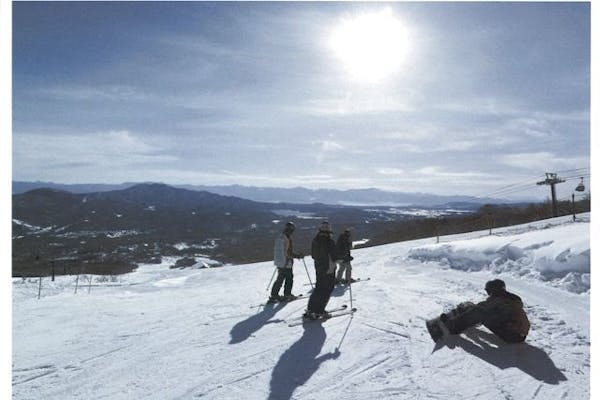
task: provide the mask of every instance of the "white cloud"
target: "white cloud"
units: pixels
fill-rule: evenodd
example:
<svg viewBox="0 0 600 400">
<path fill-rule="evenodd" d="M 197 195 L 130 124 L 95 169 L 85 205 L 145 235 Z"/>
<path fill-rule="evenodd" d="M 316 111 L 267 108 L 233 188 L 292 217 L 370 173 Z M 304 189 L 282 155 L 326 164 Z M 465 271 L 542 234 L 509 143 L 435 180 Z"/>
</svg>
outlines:
<svg viewBox="0 0 600 400">
<path fill-rule="evenodd" d="M 379 168 L 376 172 L 382 175 L 401 175 L 405 174 L 405 171 L 403 169 L 395 168 L 389 168 L 385 167 L 383 168 Z"/>
<path fill-rule="evenodd" d="M 586 167 L 589 163 L 589 159 L 586 157 L 561 157 L 553 153 L 547 152 L 530 152 L 528 153 L 517 153 L 501 156 L 499 157 L 499 161 L 504 164 L 509 166 L 534 170 L 541 172 L 575 168 Z"/>
<path fill-rule="evenodd" d="M 342 116 L 402 112 L 412 112 L 416 109 L 406 102 L 394 96 L 378 95 L 374 93 L 367 93 L 355 94 L 347 93 L 344 97 L 324 98 L 320 98 L 307 100 L 304 104 L 299 106 L 299 111 L 304 114 L 320 116 Z"/>
<path fill-rule="evenodd" d="M 161 148 L 148 142 L 128 131 L 120 130 L 85 134 L 40 134 L 14 133 L 13 138 L 13 158 L 14 176 L 30 179 L 46 179 L 50 174 L 54 174 L 53 179 L 63 182 L 69 181 L 70 176 L 76 173 L 73 166 L 79 166 L 78 175 L 84 177 L 87 173 L 94 177 L 94 181 L 102 180 L 104 175 L 119 174 L 119 170 L 132 168 L 132 173 L 137 174 L 142 165 L 155 164 L 162 164 L 176 160 L 173 156 L 161 154 Z"/>
<path fill-rule="evenodd" d="M 441 110 L 472 114 L 484 115 L 503 116 L 518 115 L 520 112 L 518 107 L 510 102 L 498 98 L 484 97 L 479 96 L 477 97 L 466 97 L 456 101 L 434 104 L 432 108 Z"/>
<path fill-rule="evenodd" d="M 430 166 L 422 168 L 415 171 L 417 174 L 431 176 L 431 177 L 452 178 L 465 178 L 469 179 L 476 178 L 490 178 L 492 175 L 486 173 L 474 172 L 453 172 L 446 170 L 442 167 L 436 166 Z"/>
<path fill-rule="evenodd" d="M 94 100 L 95 101 L 121 101 L 144 100 L 157 99 L 157 97 L 148 93 L 144 93 L 137 89 L 130 86 L 122 85 L 97 85 L 91 86 L 79 85 L 77 86 L 71 86 L 51 87 L 36 89 L 32 91 L 33 95 L 37 97 L 48 97 L 55 100 L 82 101 Z"/>
<path fill-rule="evenodd" d="M 314 175 L 299 175 L 295 176 L 295 179 L 302 180 L 309 180 L 307 181 L 316 180 L 331 180 L 333 177 L 331 175 L 327 175 L 323 174 L 323 175 L 316 174 Z"/>
<path fill-rule="evenodd" d="M 320 143 L 320 146 L 321 150 L 326 152 L 339 151 L 343 150 L 343 146 L 340 144 L 334 141 L 329 140 L 325 140 Z"/>
</svg>

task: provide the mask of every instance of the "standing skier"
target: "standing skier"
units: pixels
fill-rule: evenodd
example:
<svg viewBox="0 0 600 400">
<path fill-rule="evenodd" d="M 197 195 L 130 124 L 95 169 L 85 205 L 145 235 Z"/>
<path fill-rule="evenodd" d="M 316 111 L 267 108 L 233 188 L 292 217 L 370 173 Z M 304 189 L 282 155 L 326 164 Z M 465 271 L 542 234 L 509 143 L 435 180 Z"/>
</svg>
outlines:
<svg viewBox="0 0 600 400">
<path fill-rule="evenodd" d="M 356 281 L 351 277 L 352 269 L 351 262 L 354 258 L 350 255 L 352 246 L 351 233 L 349 229 L 346 229 L 338 238 L 336 244 L 336 251 L 338 259 L 336 261 L 339 266 L 339 268 L 337 272 L 336 283 L 344 283 L 348 284 Z M 345 271 L 345 279 L 342 278 Z"/>
<path fill-rule="evenodd" d="M 463 303 L 448 313 L 441 314 L 439 318 L 427 322 L 428 330 L 436 342 L 442 338 L 444 326 L 452 334 L 458 334 L 473 326 L 481 323 L 506 342 L 511 343 L 523 342 L 529 332 L 530 324 L 523 307 L 523 303 L 520 297 L 507 291 L 504 281 L 496 279 L 486 282 L 485 289 L 489 296 L 486 300 L 477 304 L 469 303 Z"/>
<path fill-rule="evenodd" d="M 328 316 L 325 309 L 335 285 L 335 274 L 336 246 L 334 241 L 331 236 L 333 232 L 328 222 L 324 221 L 320 226 L 317 234 L 314 238 L 311 245 L 311 255 L 314 260 L 316 275 L 316 285 L 314 290 L 309 299 L 307 310 L 303 317 L 310 319 L 327 318 Z"/>
<path fill-rule="evenodd" d="M 291 237 L 295 229 L 294 222 L 287 222 L 281 235 L 275 240 L 274 249 L 274 263 L 277 268 L 278 274 L 271 291 L 271 295 L 268 302 L 273 303 L 280 301 L 290 301 L 298 297 L 291 293 L 293 283 L 293 273 L 292 269 L 293 263 L 293 258 L 304 258 L 303 254 L 294 252 L 292 239 Z M 284 284 L 284 296 L 279 296 L 280 287 Z"/>
</svg>

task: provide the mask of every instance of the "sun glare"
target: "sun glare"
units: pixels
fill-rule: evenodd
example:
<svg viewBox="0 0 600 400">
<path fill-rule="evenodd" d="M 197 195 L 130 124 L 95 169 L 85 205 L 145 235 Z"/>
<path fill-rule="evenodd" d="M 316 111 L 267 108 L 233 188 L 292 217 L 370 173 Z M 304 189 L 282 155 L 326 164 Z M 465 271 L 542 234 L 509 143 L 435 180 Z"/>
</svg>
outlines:
<svg viewBox="0 0 600 400">
<path fill-rule="evenodd" d="M 330 38 L 329 44 L 334 53 L 342 62 L 344 67 L 353 78 L 366 82 L 378 82 L 389 76 L 398 70 L 406 56 L 408 45 L 406 29 L 400 21 L 396 19 L 390 9 L 375 13 L 363 14 L 344 20 L 334 29 Z"/>
</svg>

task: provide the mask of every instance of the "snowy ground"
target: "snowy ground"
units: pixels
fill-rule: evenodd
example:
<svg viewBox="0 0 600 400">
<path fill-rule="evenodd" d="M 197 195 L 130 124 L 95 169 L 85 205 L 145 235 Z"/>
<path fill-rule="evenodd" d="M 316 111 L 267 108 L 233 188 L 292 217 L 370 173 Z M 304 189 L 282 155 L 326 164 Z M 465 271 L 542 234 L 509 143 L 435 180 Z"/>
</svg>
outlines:
<svg viewBox="0 0 600 400">
<path fill-rule="evenodd" d="M 142 266 L 138 271 L 104 282 L 82 279 L 75 295 L 75 277 L 58 278 L 54 283 L 43 281 L 42 295 L 38 301 L 38 280 L 13 280 L 13 399 L 280 399 L 586 399 L 590 397 L 589 278 L 590 266 L 589 213 L 575 223 L 563 218 L 499 230 L 446 237 L 400 243 L 354 251 L 354 276 L 372 279 L 352 286 L 353 305 L 359 308 L 354 315 L 289 328 L 284 320 L 302 315 L 307 300 L 271 307 L 251 307 L 265 301 L 267 284 L 273 271 L 272 262 L 204 269 L 169 270 L 166 266 Z M 484 299 L 483 283 L 497 276 L 505 280 L 509 289 L 523 298 L 532 326 L 525 344 L 506 345 L 481 326 L 436 346 L 426 332 L 423 321 L 464 300 L 479 301 Z M 296 262 L 294 293 L 306 293 L 310 288 L 302 262 Z M 329 306 L 350 303 L 350 291 L 339 286 L 333 293 Z M 313 281 L 312 261 L 306 260 Z"/>
</svg>

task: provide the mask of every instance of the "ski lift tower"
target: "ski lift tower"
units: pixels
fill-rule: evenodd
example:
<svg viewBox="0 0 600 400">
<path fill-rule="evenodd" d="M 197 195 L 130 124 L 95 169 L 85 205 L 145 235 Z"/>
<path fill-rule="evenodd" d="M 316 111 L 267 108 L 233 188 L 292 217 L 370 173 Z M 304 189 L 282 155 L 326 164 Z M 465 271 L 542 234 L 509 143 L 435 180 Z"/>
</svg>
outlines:
<svg viewBox="0 0 600 400">
<path fill-rule="evenodd" d="M 565 182 L 566 180 L 560 179 L 556 173 L 545 173 L 546 177 L 544 181 L 537 182 L 537 185 L 550 185 L 551 189 L 552 205 L 553 213 L 553 217 L 558 217 L 558 207 L 556 197 L 556 193 L 555 186 L 556 184 Z"/>
</svg>

